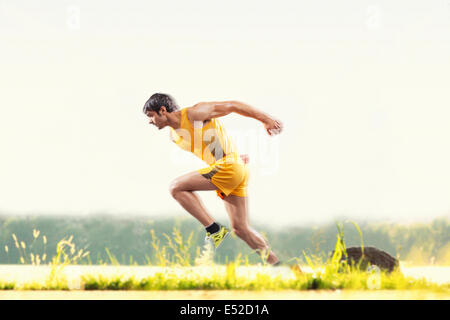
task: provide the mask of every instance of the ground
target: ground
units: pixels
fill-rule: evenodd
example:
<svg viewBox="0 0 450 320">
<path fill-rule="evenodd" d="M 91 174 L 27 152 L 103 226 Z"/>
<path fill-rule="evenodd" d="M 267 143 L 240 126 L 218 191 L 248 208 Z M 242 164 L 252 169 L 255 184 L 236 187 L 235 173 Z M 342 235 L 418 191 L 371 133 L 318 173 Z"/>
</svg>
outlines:
<svg viewBox="0 0 450 320">
<path fill-rule="evenodd" d="M 331 291 L 324 290 L 318 291 L 232 291 L 199 291 L 194 291 L 0 291 L 0 300 L 21 300 L 25 299 L 52 300 L 77 300 L 81 299 L 86 300 L 330 300 L 344 300 L 348 299 L 355 300 L 361 299 L 368 300 L 401 300 L 405 299 L 410 300 L 436 299 L 449 300 L 450 294 L 427 291 L 400 291 L 396 290 L 368 291 L 347 291 L 343 290 Z"/>
</svg>

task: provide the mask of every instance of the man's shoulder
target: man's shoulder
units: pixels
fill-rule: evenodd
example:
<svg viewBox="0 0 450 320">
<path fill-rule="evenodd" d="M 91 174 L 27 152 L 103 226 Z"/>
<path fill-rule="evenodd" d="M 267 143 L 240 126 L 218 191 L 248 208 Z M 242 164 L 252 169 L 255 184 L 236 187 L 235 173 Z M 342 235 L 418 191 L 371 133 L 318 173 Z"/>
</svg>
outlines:
<svg viewBox="0 0 450 320">
<path fill-rule="evenodd" d="M 181 109 L 181 110 L 185 110 L 183 111 L 187 113 L 185 114 L 192 115 L 190 114 L 195 113 L 196 107 L 198 107 L 199 103 L 195 104 L 191 106 L 188 106 Z"/>
<path fill-rule="evenodd" d="M 199 102 L 191 106 L 183 108 L 191 119 L 196 119 L 197 116 L 201 116 L 205 111 L 205 107 L 207 107 L 215 103 L 216 102 Z"/>
<path fill-rule="evenodd" d="M 192 118 L 192 114 L 194 110 L 195 113 L 195 109 L 193 108 L 197 105 L 192 105 L 194 106 L 183 107 L 185 108 L 180 109 L 181 114 L 183 114 L 183 113 L 187 115 L 189 117 L 187 118 Z"/>
<path fill-rule="evenodd" d="M 201 125 L 203 124 L 204 125 L 212 121 L 209 120 L 205 121 L 197 120 L 198 117 L 201 112 L 199 113 L 200 110 L 196 109 L 202 104 L 204 103 L 200 102 L 192 106 L 183 108 L 183 109 L 180 110 L 184 110 L 186 116 L 188 121 L 195 126 Z"/>
</svg>

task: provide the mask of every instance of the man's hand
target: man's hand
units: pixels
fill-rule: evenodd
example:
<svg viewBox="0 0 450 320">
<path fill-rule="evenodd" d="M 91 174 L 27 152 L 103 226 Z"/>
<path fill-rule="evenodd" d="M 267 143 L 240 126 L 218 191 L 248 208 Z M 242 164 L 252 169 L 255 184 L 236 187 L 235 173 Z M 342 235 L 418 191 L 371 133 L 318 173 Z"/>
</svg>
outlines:
<svg viewBox="0 0 450 320">
<path fill-rule="evenodd" d="M 246 153 L 245 155 L 240 155 L 241 158 L 244 163 L 244 164 L 248 164 L 249 162 L 249 157 Z"/>
<path fill-rule="evenodd" d="M 268 134 L 272 136 L 275 135 L 276 135 L 281 133 L 283 129 L 283 125 L 282 122 L 274 118 L 270 117 L 268 117 L 264 122 L 264 126 Z"/>
</svg>

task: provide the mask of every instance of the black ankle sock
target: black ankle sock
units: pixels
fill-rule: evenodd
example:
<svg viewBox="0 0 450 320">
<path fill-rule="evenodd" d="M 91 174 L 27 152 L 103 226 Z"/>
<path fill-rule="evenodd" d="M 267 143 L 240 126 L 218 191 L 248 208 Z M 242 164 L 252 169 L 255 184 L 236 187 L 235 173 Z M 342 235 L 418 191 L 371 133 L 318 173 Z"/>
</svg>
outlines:
<svg viewBox="0 0 450 320">
<path fill-rule="evenodd" d="M 213 234 L 219 231 L 220 229 L 220 225 L 215 222 L 209 226 L 205 228 L 207 232 L 210 232 L 208 233 Z"/>
</svg>

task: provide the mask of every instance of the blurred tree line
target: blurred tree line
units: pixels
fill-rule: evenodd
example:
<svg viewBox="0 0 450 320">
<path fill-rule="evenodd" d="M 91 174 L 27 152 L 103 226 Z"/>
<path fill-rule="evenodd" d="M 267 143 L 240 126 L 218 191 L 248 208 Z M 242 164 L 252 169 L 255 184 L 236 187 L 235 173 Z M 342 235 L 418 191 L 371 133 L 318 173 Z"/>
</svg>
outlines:
<svg viewBox="0 0 450 320">
<path fill-rule="evenodd" d="M 77 249 L 83 249 L 90 252 L 89 257 L 83 262 L 95 264 L 110 263 L 115 259 L 121 264 L 157 264 L 156 251 L 152 245 L 156 239 L 152 238 L 150 230 L 154 230 L 154 234 L 162 247 L 168 243 L 165 234 L 172 238 L 174 229 L 179 230 L 185 241 L 192 232 L 192 246 L 189 250 L 192 261 L 203 244 L 205 233 L 201 225 L 192 218 L 164 218 L 152 219 L 140 217 L 121 218 L 116 216 L 98 215 L 85 217 L 40 216 L 18 217 L 0 216 L 0 264 L 11 264 L 20 263 L 20 256 L 25 257 L 25 263 L 31 262 L 30 253 L 48 256 L 46 262 L 55 254 L 57 242 L 72 235 Z M 363 235 L 364 245 L 377 247 L 402 260 L 417 264 L 450 264 L 450 221 L 444 217 L 428 223 L 419 223 L 407 225 L 369 222 L 358 223 Z M 336 226 L 334 222 L 326 225 L 308 226 L 293 226 L 276 229 L 265 226 L 255 226 L 268 240 L 279 257 L 284 261 L 295 258 L 303 259 L 303 251 L 308 254 L 324 258 L 334 249 L 336 238 Z M 215 255 L 216 262 L 223 263 L 234 260 L 238 255 L 247 256 L 250 263 L 257 263 L 262 260 L 237 237 L 229 237 Z M 345 240 L 347 247 L 361 245 L 361 239 L 358 231 L 353 224 L 342 219 L 344 223 Z M 171 248 L 166 248 L 169 255 Z M 17 238 L 16 242 L 13 235 Z"/>
</svg>

